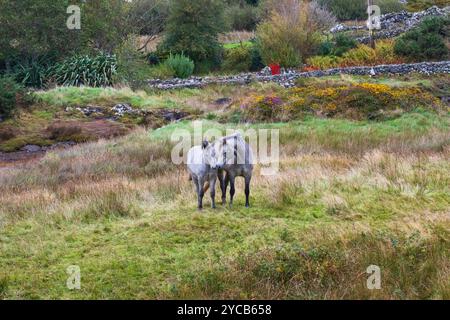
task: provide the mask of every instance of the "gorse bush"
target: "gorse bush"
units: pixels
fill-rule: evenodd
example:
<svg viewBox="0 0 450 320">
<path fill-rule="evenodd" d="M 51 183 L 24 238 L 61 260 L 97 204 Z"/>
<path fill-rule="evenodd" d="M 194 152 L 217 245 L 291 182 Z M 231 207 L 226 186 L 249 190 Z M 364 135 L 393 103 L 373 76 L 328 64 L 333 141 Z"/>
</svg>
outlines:
<svg viewBox="0 0 450 320">
<path fill-rule="evenodd" d="M 434 60 L 446 58 L 449 53 L 449 51 L 445 43 L 445 38 L 449 36 L 450 23 L 450 19 L 446 17 L 429 17 L 422 22 L 419 26 L 402 35 L 396 40 L 394 48 L 396 54 L 406 57 L 411 60 Z"/>
<path fill-rule="evenodd" d="M 2 76 L 0 79 L 0 115 L 5 116 L 9 116 L 12 111 L 16 105 L 16 100 L 18 96 L 24 93 L 24 89 L 22 85 L 16 82 L 13 77 L 9 76 Z"/>
<path fill-rule="evenodd" d="M 113 79 L 117 72 L 117 60 L 115 55 L 102 54 L 95 57 L 91 57 L 86 55 L 82 56 L 75 56 L 61 62 L 50 68 L 49 73 L 49 78 L 57 84 L 65 86 L 80 86 L 80 85 L 96 87 L 105 86 L 109 86 L 113 84 Z"/>
<path fill-rule="evenodd" d="M 432 95 L 416 87 L 404 88 L 391 87 L 383 84 L 366 83 L 341 85 L 330 86 L 313 85 L 294 88 L 277 96 L 273 95 L 263 95 L 248 97 L 239 109 L 246 121 L 287 121 L 302 118 L 307 115 L 314 115 L 324 117 L 331 117 L 346 118 L 358 120 L 376 120 L 399 116 L 403 112 L 407 112 L 420 107 L 434 110 L 443 108 L 442 102 Z"/>
<path fill-rule="evenodd" d="M 169 57 L 164 63 L 169 69 L 173 71 L 174 75 L 179 78 L 187 78 L 193 74 L 194 68 L 195 66 L 193 61 L 187 57 L 182 54 L 170 54 Z"/>
</svg>

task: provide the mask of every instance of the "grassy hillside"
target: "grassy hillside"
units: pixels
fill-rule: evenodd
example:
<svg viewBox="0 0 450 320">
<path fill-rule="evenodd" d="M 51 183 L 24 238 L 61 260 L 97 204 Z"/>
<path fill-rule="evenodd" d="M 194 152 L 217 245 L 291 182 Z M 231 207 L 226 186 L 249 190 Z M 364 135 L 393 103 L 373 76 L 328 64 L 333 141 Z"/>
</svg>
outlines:
<svg viewBox="0 0 450 320">
<path fill-rule="evenodd" d="M 274 179 L 256 175 L 253 184 L 251 209 L 244 209 L 242 180 L 238 184 L 238 197 L 234 208 L 196 210 L 194 192 L 184 168 L 170 164 L 170 133 L 176 128 L 190 128 L 190 123 L 186 121 L 155 131 L 140 130 L 126 137 L 77 146 L 70 150 L 49 153 L 41 161 L 21 167 L 3 168 L 0 172 L 1 231 L 0 240 L 0 297 L 5 298 L 217 298 L 358 298 L 450 298 L 449 231 L 450 179 L 449 118 L 424 111 L 416 111 L 388 121 L 374 122 L 308 118 L 304 121 L 263 125 L 280 128 L 282 148 L 281 173 Z M 382 290 L 369 291 L 366 287 L 366 268 L 372 264 L 380 265 L 382 272 Z M 70 291 L 66 287 L 66 267 L 79 264 L 81 271 L 81 290 Z M 225 124 L 208 122 L 207 126 L 224 128 Z"/>
</svg>

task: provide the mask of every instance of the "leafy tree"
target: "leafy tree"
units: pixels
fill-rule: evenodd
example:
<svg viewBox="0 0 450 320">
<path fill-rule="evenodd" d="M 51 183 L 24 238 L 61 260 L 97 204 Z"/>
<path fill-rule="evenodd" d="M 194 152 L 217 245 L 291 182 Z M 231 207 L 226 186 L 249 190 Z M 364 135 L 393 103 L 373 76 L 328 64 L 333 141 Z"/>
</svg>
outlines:
<svg viewBox="0 0 450 320">
<path fill-rule="evenodd" d="M 218 41 L 218 35 L 223 29 L 224 24 L 223 13 L 223 6 L 220 0 L 173 0 L 167 24 L 165 37 L 161 47 L 162 51 L 184 54 L 188 56 L 195 62 L 197 67 L 197 62 L 211 62 L 218 63 L 221 52 L 221 46 Z"/>
</svg>

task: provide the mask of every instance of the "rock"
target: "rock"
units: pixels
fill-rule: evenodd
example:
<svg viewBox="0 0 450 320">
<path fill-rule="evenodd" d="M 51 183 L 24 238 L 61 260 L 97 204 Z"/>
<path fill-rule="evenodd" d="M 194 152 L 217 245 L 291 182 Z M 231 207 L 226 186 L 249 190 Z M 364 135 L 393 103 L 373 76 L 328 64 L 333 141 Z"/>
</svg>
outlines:
<svg viewBox="0 0 450 320">
<path fill-rule="evenodd" d="M 41 147 L 37 145 L 27 145 L 23 147 L 22 146 L 21 150 L 26 152 L 31 153 L 38 152 L 42 150 L 42 147 Z"/>
<path fill-rule="evenodd" d="M 124 116 L 126 114 L 131 114 L 136 113 L 135 111 L 130 105 L 126 104 L 117 104 L 112 108 L 112 112 L 113 112 L 115 116 L 120 117 Z"/>
<path fill-rule="evenodd" d="M 231 98 L 224 97 L 226 98 L 221 98 L 216 100 L 214 103 L 218 105 L 222 105 L 229 104 L 233 101 L 232 100 Z"/>
<path fill-rule="evenodd" d="M 96 106 L 89 106 L 89 105 L 85 107 L 81 107 L 75 108 L 84 114 L 85 116 L 89 117 L 95 114 L 103 114 L 103 108 Z"/>
</svg>

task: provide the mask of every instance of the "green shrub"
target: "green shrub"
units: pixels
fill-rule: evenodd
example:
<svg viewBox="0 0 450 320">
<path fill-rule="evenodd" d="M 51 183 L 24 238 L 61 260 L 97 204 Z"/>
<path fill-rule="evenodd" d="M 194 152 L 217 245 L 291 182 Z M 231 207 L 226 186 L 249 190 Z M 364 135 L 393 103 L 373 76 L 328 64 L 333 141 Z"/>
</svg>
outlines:
<svg viewBox="0 0 450 320">
<path fill-rule="evenodd" d="M 404 34 L 397 39 L 394 46 L 394 50 L 396 54 L 403 56 L 411 60 L 434 60 L 443 59 L 448 56 L 449 52 L 444 39 L 447 37 L 450 24 L 450 19 L 442 17 L 431 17 L 426 19 L 417 27 Z"/>
<path fill-rule="evenodd" d="M 193 61 L 189 58 L 181 54 L 176 54 L 174 55 L 170 54 L 169 57 L 164 63 L 168 68 L 172 70 L 175 76 L 179 78 L 187 78 L 193 74 L 194 68 L 195 66 Z"/>
<path fill-rule="evenodd" d="M 337 34 L 332 41 L 327 41 L 323 42 L 319 48 L 319 55 L 325 55 L 342 56 L 346 52 L 358 46 L 356 40 L 349 36 L 344 34 Z"/>
<path fill-rule="evenodd" d="M 0 77 L 0 115 L 5 116 L 9 116 L 13 109 L 15 109 L 17 96 L 23 94 L 24 90 L 23 86 L 15 81 L 13 77 L 8 76 Z"/>
<path fill-rule="evenodd" d="M 263 62 L 259 46 L 255 45 L 250 48 L 251 61 L 250 70 L 251 71 L 258 71 L 265 67 L 264 63 Z"/>
<path fill-rule="evenodd" d="M 233 72 L 246 72 L 250 70 L 252 63 L 252 56 L 251 49 L 244 46 L 240 46 L 232 49 L 227 49 L 225 52 L 223 66 L 223 70 Z"/>
<path fill-rule="evenodd" d="M 117 60 L 115 55 L 101 54 L 95 57 L 91 57 L 86 55 L 76 56 L 69 58 L 49 69 L 49 75 L 55 83 L 65 86 L 78 86 L 82 85 L 96 87 L 113 85 L 113 79 L 116 75 L 117 71 Z"/>
</svg>

